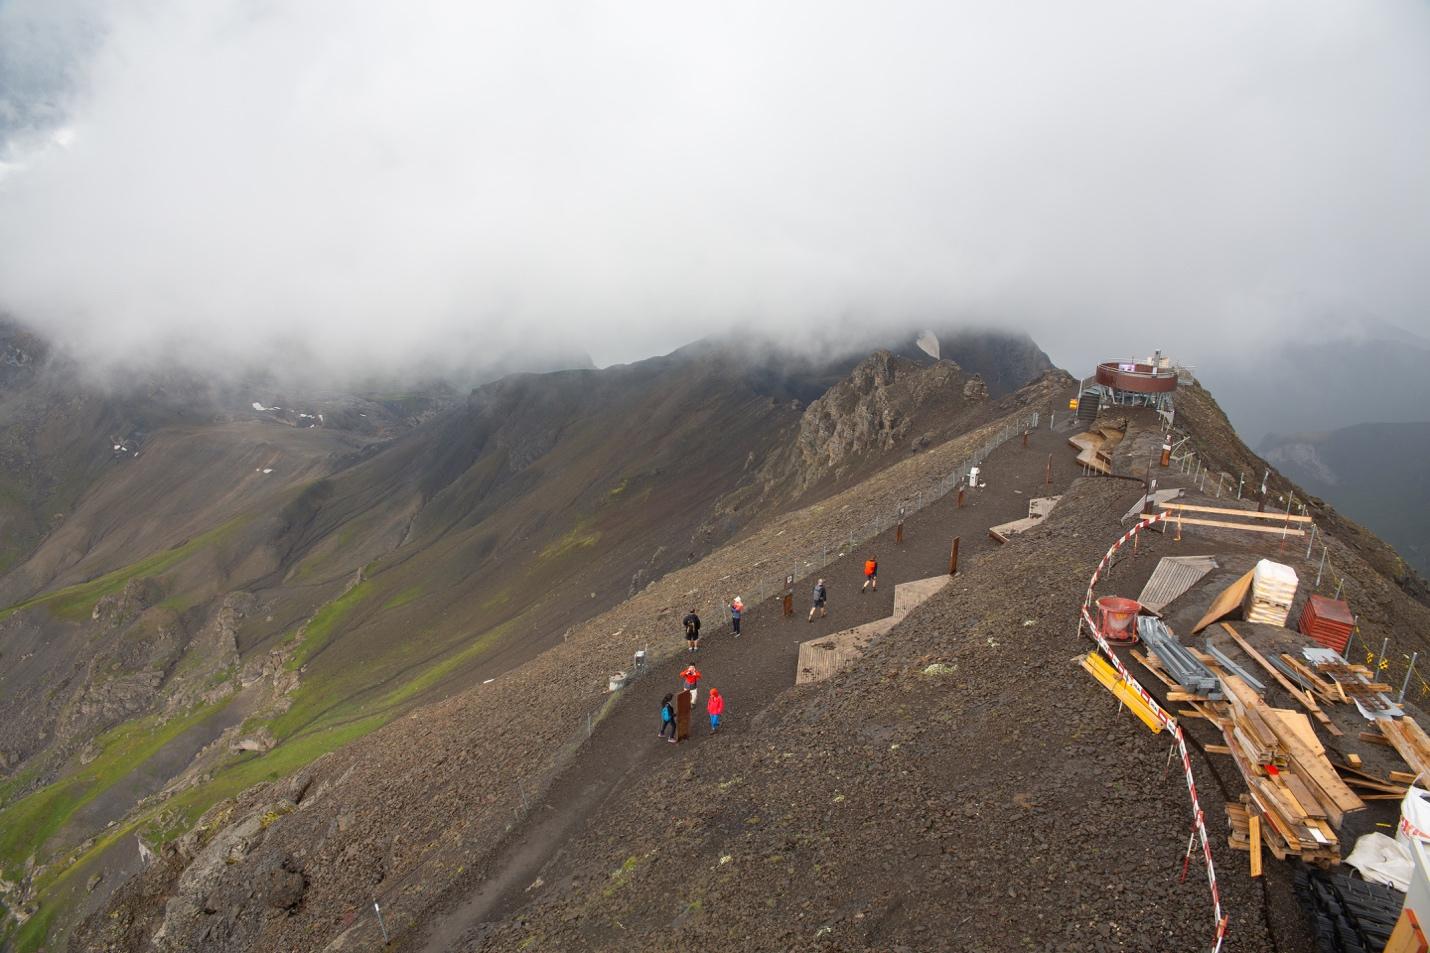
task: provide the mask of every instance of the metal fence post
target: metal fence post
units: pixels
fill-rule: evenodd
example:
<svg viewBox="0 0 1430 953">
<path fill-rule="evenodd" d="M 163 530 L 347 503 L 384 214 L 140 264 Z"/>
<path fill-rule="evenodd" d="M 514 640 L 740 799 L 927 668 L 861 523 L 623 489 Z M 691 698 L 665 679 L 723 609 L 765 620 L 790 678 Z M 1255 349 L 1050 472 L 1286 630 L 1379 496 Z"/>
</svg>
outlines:
<svg viewBox="0 0 1430 953">
<path fill-rule="evenodd" d="M 1318 569 L 1315 585 L 1316 589 L 1321 585 L 1322 572 L 1324 568 L 1328 552 L 1328 548 L 1323 542 L 1323 552 Z"/>
<path fill-rule="evenodd" d="M 1375 668 L 1374 673 L 1378 678 L 1378 674 L 1381 670 L 1381 665 L 1384 659 L 1389 640 L 1387 636 L 1383 641 L 1382 647 Z"/>
<path fill-rule="evenodd" d="M 1413 652 L 1397 701 L 1397 703 L 1403 703 L 1411 676 L 1418 657 L 1418 652 Z"/>
<path fill-rule="evenodd" d="M 378 920 L 385 944 L 390 943 L 390 939 L 378 902 L 374 896 L 373 901 L 373 906 Z"/>
</svg>

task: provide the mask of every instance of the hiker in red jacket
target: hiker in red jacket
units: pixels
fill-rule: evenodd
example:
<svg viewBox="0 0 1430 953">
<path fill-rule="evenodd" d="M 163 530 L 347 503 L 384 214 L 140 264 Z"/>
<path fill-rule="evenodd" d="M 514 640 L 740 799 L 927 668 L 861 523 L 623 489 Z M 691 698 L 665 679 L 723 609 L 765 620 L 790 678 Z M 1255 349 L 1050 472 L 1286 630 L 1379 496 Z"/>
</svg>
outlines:
<svg viewBox="0 0 1430 953">
<path fill-rule="evenodd" d="M 878 567 L 877 558 L 872 554 L 870 554 L 864 566 L 865 579 L 864 584 L 861 588 L 861 594 L 867 589 L 872 588 L 872 591 L 877 591 L 877 575 Z"/>
<path fill-rule="evenodd" d="M 724 709 L 724 700 L 718 689 L 711 687 L 707 701 L 707 711 L 709 715 L 712 733 L 718 732 L 721 715 Z"/>
<path fill-rule="evenodd" d="M 691 692 L 691 705 L 695 704 L 698 693 L 698 683 L 702 673 L 692 664 L 687 666 L 680 674 L 686 689 Z"/>
</svg>

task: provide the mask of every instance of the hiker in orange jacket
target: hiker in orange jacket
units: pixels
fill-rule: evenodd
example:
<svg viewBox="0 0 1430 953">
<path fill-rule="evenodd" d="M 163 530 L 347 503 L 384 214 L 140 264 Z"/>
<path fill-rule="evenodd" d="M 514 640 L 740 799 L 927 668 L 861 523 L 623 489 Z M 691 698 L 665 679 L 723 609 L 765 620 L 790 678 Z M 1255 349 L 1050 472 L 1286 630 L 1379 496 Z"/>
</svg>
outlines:
<svg viewBox="0 0 1430 953">
<path fill-rule="evenodd" d="M 724 700 L 718 689 L 711 687 L 707 701 L 707 711 L 709 715 L 712 733 L 717 732 L 720 724 L 720 719 L 724 709 Z"/>
<path fill-rule="evenodd" d="M 865 578 L 864 584 L 861 588 L 861 594 L 867 589 L 872 588 L 872 591 L 877 591 L 877 573 L 878 567 L 877 558 L 871 553 L 866 561 L 864 566 Z"/>
</svg>

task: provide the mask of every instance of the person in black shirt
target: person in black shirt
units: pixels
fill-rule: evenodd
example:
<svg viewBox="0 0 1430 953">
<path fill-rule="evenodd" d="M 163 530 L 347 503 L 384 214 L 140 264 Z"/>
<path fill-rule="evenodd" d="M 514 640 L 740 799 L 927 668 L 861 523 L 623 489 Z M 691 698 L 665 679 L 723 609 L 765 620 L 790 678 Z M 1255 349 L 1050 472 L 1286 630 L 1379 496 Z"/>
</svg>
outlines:
<svg viewBox="0 0 1430 953">
<path fill-rule="evenodd" d="M 701 622 L 694 609 L 691 609 L 688 615 L 684 618 L 683 623 L 689 652 L 698 651 Z"/>
</svg>

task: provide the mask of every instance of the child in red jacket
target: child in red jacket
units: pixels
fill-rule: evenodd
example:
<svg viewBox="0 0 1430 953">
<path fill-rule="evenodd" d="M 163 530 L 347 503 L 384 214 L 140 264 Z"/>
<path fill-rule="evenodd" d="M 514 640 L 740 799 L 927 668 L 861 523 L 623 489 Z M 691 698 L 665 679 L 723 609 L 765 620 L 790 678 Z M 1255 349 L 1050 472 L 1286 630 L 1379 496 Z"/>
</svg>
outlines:
<svg viewBox="0 0 1430 953">
<path fill-rule="evenodd" d="M 724 702 L 723 697 L 717 688 L 710 688 L 707 702 L 707 711 L 709 715 L 712 733 L 718 731 L 721 716 L 724 709 Z"/>
</svg>

